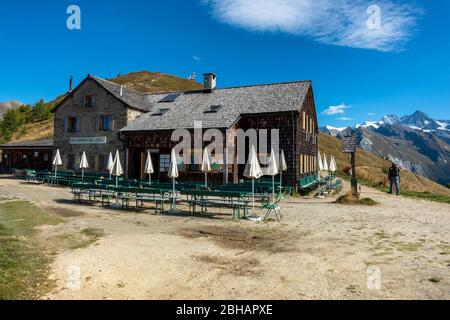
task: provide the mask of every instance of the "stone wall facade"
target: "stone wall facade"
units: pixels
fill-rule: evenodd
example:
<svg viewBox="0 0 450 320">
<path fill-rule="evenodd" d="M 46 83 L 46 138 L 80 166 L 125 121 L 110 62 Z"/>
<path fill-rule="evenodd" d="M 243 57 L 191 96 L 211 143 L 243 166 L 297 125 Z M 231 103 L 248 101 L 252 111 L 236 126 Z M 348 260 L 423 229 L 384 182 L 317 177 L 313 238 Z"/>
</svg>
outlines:
<svg viewBox="0 0 450 320">
<path fill-rule="evenodd" d="M 56 109 L 54 120 L 54 150 L 59 149 L 61 154 L 63 165 L 61 169 L 72 170 L 78 170 L 83 150 L 87 155 L 89 164 L 91 168 L 89 171 L 105 172 L 105 166 L 111 151 L 114 155 L 118 149 L 121 156 L 122 165 L 126 166 L 126 156 L 124 144 L 119 138 L 118 131 L 133 121 L 143 113 L 139 111 L 129 108 L 121 101 L 115 97 L 93 80 L 88 78 L 85 82 L 80 85 L 73 93 L 69 93 L 69 97 Z M 111 116 L 111 130 L 105 131 L 101 129 L 100 121 L 102 116 Z M 76 132 L 71 132 L 69 128 L 76 118 Z M 86 99 L 91 99 L 91 106 L 86 107 Z M 89 139 L 89 142 L 82 139 Z"/>
</svg>

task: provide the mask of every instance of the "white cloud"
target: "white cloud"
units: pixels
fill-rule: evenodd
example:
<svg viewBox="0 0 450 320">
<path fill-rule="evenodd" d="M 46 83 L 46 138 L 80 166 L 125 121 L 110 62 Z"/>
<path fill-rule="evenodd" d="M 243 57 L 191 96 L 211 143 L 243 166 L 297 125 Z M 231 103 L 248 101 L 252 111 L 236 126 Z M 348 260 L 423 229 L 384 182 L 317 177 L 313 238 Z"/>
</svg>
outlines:
<svg viewBox="0 0 450 320">
<path fill-rule="evenodd" d="M 337 120 L 346 121 L 351 121 L 354 119 L 347 117 L 340 117 L 342 118 L 338 118 Z"/>
<path fill-rule="evenodd" d="M 201 61 L 201 58 L 197 56 L 194 55 L 192 58 L 196 61 L 199 62 Z"/>
<path fill-rule="evenodd" d="M 344 104 L 340 104 L 342 105 L 335 106 L 331 106 L 322 112 L 322 114 L 331 116 L 332 115 L 345 114 L 345 110 L 351 107 Z"/>
<path fill-rule="evenodd" d="M 375 113 L 368 113 L 368 116 L 375 116 L 377 114 Z"/>
<path fill-rule="evenodd" d="M 422 10 L 416 6 L 397 0 L 378 0 L 374 3 L 370 0 L 199 0 L 211 8 L 212 15 L 220 21 L 231 25 L 253 31 L 264 32 L 280 32 L 303 36 L 325 44 L 357 48 L 372 49 L 382 51 L 397 51 L 402 49 L 414 33 L 418 18 L 422 14 Z M 368 7 L 375 4 L 381 9 L 381 28 L 368 28 L 368 22 L 373 13 L 368 11 Z"/>
</svg>

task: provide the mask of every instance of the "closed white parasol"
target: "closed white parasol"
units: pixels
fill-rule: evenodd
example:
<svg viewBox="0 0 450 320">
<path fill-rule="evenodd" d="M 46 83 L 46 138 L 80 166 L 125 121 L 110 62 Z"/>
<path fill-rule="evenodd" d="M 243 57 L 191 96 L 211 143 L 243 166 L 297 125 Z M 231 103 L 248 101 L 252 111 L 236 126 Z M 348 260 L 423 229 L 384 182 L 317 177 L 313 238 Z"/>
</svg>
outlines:
<svg viewBox="0 0 450 320">
<path fill-rule="evenodd" d="M 279 169 L 280 173 L 280 186 L 283 186 L 282 182 L 282 178 L 283 172 L 288 170 L 288 168 L 285 156 L 283 149 L 281 152 L 280 159 L 280 165 Z"/>
<path fill-rule="evenodd" d="M 273 149 L 272 150 L 270 155 L 269 164 L 269 165 L 267 169 L 267 174 L 268 176 L 272 176 L 272 194 L 273 202 L 275 199 L 275 176 L 278 175 L 279 171 L 279 170 L 275 153 Z"/>
<path fill-rule="evenodd" d="M 58 148 L 55 156 L 55 157 L 53 161 L 53 165 L 55 168 L 55 177 L 57 177 L 57 174 L 58 166 L 62 166 L 63 162 L 62 164 L 61 154 L 60 156 L 60 151 Z"/>
<path fill-rule="evenodd" d="M 152 162 L 151 154 L 148 150 L 146 163 L 145 165 L 144 172 L 149 175 L 149 186 L 151 186 L 151 176 L 154 172 L 154 170 Z"/>
<path fill-rule="evenodd" d="M 253 216 L 248 218 L 252 219 L 256 219 L 258 218 L 255 214 L 255 179 L 260 179 L 263 175 L 261 167 L 259 163 L 257 154 L 254 146 L 252 146 L 250 152 L 248 161 L 244 172 L 244 176 L 252 179 L 252 211 Z"/>
<path fill-rule="evenodd" d="M 173 187 L 172 202 L 172 206 L 170 211 L 169 209 L 169 213 L 178 213 L 178 211 L 176 208 L 176 193 L 175 182 L 179 175 L 178 170 L 178 164 L 176 155 L 175 150 L 172 150 L 171 155 L 171 160 L 169 170 L 168 177 L 173 180 Z"/>
<path fill-rule="evenodd" d="M 84 170 L 89 168 L 89 166 L 86 154 L 87 153 L 83 152 L 80 163 L 79 167 L 82 171 L 82 183 L 84 180 Z"/>
<path fill-rule="evenodd" d="M 204 149 L 202 164 L 201 170 L 204 174 L 205 172 L 205 186 L 207 189 L 208 185 L 208 173 L 212 171 L 211 164 L 211 159 L 207 148 Z"/>
<path fill-rule="evenodd" d="M 113 167 L 114 163 L 114 159 L 111 152 L 110 151 L 109 156 L 106 168 L 106 169 L 109 173 Z M 110 175 L 110 181 L 112 177 L 111 172 Z"/>
</svg>

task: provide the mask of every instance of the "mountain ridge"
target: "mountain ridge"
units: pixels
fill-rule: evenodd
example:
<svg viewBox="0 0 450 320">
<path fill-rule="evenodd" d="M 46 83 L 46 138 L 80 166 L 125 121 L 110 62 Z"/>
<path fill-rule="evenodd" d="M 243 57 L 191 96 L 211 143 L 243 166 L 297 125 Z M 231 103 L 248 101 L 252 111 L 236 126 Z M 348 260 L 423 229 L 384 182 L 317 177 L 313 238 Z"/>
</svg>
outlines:
<svg viewBox="0 0 450 320">
<path fill-rule="evenodd" d="M 450 120 L 435 120 L 431 118 L 423 112 L 417 110 L 415 113 L 400 117 L 396 115 L 386 115 L 379 121 L 370 121 L 363 124 L 348 128 L 337 133 L 334 137 L 341 138 L 345 135 L 354 134 L 357 140 L 358 146 L 365 150 L 384 158 L 397 163 L 403 168 L 444 185 L 450 182 Z M 333 135 L 327 127 L 322 127 L 321 131 L 325 133 Z"/>
<path fill-rule="evenodd" d="M 13 101 L 0 102 L 0 120 L 2 119 L 4 115 L 7 111 L 17 109 L 19 108 L 24 104 L 19 101 L 11 100 Z"/>
</svg>

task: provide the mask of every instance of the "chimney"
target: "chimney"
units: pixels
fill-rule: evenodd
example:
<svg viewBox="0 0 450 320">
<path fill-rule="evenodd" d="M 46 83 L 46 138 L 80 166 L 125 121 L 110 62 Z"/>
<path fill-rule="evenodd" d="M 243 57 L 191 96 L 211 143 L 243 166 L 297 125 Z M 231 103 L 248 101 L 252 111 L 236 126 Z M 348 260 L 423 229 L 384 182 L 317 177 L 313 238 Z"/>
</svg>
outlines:
<svg viewBox="0 0 450 320">
<path fill-rule="evenodd" d="M 120 87 L 120 95 L 122 98 L 123 94 L 123 88 L 124 88 L 122 84 Z"/>
<path fill-rule="evenodd" d="M 73 90 L 73 76 L 70 76 L 69 83 L 69 92 L 70 94 Z"/>
<path fill-rule="evenodd" d="M 204 89 L 205 91 L 210 93 L 214 91 L 216 88 L 217 77 L 216 74 L 212 73 L 208 73 L 204 74 Z"/>
</svg>

